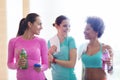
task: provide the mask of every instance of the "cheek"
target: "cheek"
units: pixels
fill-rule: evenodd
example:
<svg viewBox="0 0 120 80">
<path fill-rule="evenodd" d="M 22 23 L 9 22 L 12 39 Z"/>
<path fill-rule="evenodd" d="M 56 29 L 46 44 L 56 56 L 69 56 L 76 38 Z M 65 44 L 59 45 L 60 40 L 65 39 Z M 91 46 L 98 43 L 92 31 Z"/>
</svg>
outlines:
<svg viewBox="0 0 120 80">
<path fill-rule="evenodd" d="M 41 28 L 41 26 L 40 25 L 36 25 L 35 28 L 35 30 L 40 30 Z"/>
<path fill-rule="evenodd" d="M 38 26 L 35 28 L 40 29 L 40 25 L 36 25 Z"/>
<path fill-rule="evenodd" d="M 61 29 L 63 32 L 67 30 L 67 29 L 68 28 L 64 27 Z"/>
<path fill-rule="evenodd" d="M 86 35 L 84 36 L 91 37 L 93 36 L 93 32 L 92 32 L 88 30 L 89 31 L 85 31 L 84 33 Z"/>
<path fill-rule="evenodd" d="M 39 27 L 40 26 L 33 26 L 32 31 L 35 32 L 39 30 L 40 30 Z"/>
<path fill-rule="evenodd" d="M 89 33 L 89 37 L 90 35 L 92 39 L 93 38 L 97 36 L 94 32 Z"/>
<path fill-rule="evenodd" d="M 90 31 L 86 30 L 85 29 L 84 34 L 89 34 L 89 32 Z"/>
<path fill-rule="evenodd" d="M 63 29 L 61 28 L 58 29 L 59 32 L 63 32 Z"/>
</svg>

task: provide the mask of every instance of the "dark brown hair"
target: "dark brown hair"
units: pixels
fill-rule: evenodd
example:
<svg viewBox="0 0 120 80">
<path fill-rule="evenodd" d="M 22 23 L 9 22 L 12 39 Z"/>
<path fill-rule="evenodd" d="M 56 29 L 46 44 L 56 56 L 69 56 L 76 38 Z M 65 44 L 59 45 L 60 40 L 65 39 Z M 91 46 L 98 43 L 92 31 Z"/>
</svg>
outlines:
<svg viewBox="0 0 120 80">
<path fill-rule="evenodd" d="M 22 18 L 19 24 L 19 28 L 17 34 L 17 36 L 23 35 L 25 31 L 28 27 L 28 22 L 34 23 L 36 21 L 36 17 L 40 16 L 39 15 L 35 13 L 31 13 L 27 15 L 26 18 Z"/>
<path fill-rule="evenodd" d="M 55 24 L 60 25 L 64 19 L 65 20 L 69 18 L 65 17 L 67 16 L 61 15 L 57 17 L 54 24 L 52 25 L 55 26 Z"/>
</svg>

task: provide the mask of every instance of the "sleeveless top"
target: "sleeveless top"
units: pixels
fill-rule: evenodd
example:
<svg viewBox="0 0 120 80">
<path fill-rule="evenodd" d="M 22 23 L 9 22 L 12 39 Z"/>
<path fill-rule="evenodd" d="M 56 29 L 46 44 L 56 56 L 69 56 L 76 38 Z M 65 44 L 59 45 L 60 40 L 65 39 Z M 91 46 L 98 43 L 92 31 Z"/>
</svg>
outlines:
<svg viewBox="0 0 120 80">
<path fill-rule="evenodd" d="M 100 44 L 100 50 L 96 53 L 92 55 L 88 55 L 87 53 L 83 53 L 81 57 L 82 58 L 82 62 L 86 69 L 87 68 L 102 68 L 102 58 L 101 60 L 102 56 L 102 44 Z"/>
</svg>

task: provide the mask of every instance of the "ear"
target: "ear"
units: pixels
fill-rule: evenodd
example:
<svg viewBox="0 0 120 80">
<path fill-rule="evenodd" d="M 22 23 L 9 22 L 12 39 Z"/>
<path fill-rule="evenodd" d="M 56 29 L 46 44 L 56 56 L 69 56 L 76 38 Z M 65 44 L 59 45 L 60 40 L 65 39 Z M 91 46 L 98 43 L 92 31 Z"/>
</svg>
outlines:
<svg viewBox="0 0 120 80">
<path fill-rule="evenodd" d="M 32 24 L 31 22 L 28 22 L 28 27 L 31 28 Z"/>
<path fill-rule="evenodd" d="M 98 36 L 98 32 L 96 32 L 97 37 Z"/>
<path fill-rule="evenodd" d="M 54 26 L 57 30 L 59 27 L 60 26 L 55 23 Z"/>
</svg>

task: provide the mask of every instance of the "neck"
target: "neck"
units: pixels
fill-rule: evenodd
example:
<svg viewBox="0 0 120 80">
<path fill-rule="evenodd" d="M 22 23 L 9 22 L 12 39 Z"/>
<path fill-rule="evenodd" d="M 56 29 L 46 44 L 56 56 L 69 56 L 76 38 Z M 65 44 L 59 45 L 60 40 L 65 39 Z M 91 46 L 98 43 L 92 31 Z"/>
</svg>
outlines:
<svg viewBox="0 0 120 80">
<path fill-rule="evenodd" d="M 57 35 L 61 43 L 62 42 L 63 42 L 65 38 L 65 37 L 58 33 Z"/>
<path fill-rule="evenodd" d="M 34 34 L 32 33 L 28 30 L 26 30 L 24 34 L 22 36 L 23 38 L 29 40 L 34 38 Z"/>
<path fill-rule="evenodd" d="M 97 39 L 92 39 L 94 40 L 90 40 L 89 45 L 90 46 L 98 46 L 99 44 L 99 40 Z"/>
</svg>

